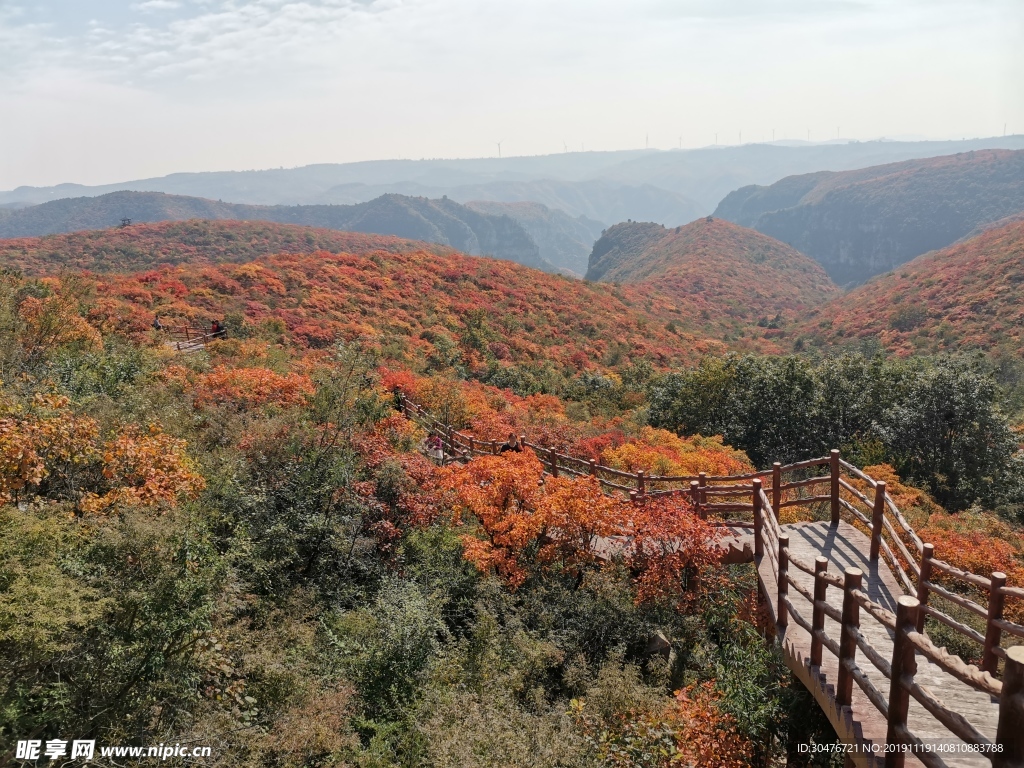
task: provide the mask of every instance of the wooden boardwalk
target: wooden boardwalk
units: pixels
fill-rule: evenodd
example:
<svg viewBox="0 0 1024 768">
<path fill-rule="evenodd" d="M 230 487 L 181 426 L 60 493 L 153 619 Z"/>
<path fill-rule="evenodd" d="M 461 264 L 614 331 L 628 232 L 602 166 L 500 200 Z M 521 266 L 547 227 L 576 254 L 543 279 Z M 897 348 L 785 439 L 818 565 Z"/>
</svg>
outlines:
<svg viewBox="0 0 1024 768">
<path fill-rule="evenodd" d="M 832 723 L 843 742 L 856 746 L 866 754 L 872 745 L 885 745 L 887 720 L 871 703 L 858 686 L 854 686 L 852 707 L 837 708 L 835 690 L 838 674 L 838 658 L 825 651 L 820 668 L 810 665 L 811 635 L 791 621 L 778 638 L 788 666 L 812 693 Z M 791 553 L 809 562 L 820 556 L 828 559 L 828 571 L 841 574 L 848 568 L 859 568 L 864 574 L 863 590 L 873 601 L 895 613 L 897 598 L 904 594 L 895 577 L 882 560 L 869 560 L 870 538 L 842 520 L 836 526 L 823 521 L 782 525 L 782 532 L 789 535 Z M 917 680 L 948 705 L 952 705 L 986 736 L 994 740 L 999 711 L 997 700 L 955 679 L 918 654 Z M 915 701 L 911 700 L 908 726 L 922 740 L 957 741 L 951 733 Z M 777 620 L 774 596 L 777 590 L 778 576 L 773 558 L 763 556 L 757 566 L 762 589 L 768 600 L 773 621 Z M 893 634 L 878 621 L 862 621 L 862 632 L 885 659 L 892 658 Z M 943 754 L 946 765 L 969 768 L 991 764 L 987 757 Z M 888 691 L 889 680 L 869 662 L 860 665 L 879 691 Z M 814 577 L 797 569 L 790 569 L 790 573 L 807 591 L 814 591 Z M 843 590 L 830 587 L 826 593 L 829 604 L 842 610 Z M 840 636 L 840 623 L 825 617 L 825 633 L 838 643 Z M 857 766 L 882 766 L 881 758 L 854 760 Z M 916 759 L 908 756 L 907 765 L 922 765 Z"/>
</svg>

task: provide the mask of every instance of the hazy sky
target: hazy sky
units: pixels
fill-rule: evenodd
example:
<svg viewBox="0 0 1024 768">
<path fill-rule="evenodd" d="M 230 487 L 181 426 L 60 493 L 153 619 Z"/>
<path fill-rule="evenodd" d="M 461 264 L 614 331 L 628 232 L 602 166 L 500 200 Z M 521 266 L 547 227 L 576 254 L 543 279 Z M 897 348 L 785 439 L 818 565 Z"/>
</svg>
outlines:
<svg viewBox="0 0 1024 768">
<path fill-rule="evenodd" d="M 499 140 L 505 155 L 644 147 L 689 147 L 744 142 L 789 138 L 843 138 L 989 136 L 1024 131 L 1024 0 L 390 0 L 0 0 L 0 189 L 62 182 L 101 183 L 183 171 L 260 168 L 395 157 L 471 157 L 496 155 Z"/>
</svg>

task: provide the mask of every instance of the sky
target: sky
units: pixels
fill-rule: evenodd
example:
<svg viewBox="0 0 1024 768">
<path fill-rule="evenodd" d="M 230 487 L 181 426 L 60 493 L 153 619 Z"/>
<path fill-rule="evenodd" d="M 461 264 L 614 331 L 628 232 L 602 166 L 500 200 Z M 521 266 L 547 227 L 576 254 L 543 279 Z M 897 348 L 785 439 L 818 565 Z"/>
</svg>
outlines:
<svg viewBox="0 0 1024 768">
<path fill-rule="evenodd" d="M 1024 0 L 430 0 L 0 0 L 0 189 L 67 182 L 99 184 L 185 171 L 238 170 L 389 158 L 487 157 L 531 155 L 565 151 L 694 147 L 788 139 L 959 138 L 1024 133 Z"/>
</svg>

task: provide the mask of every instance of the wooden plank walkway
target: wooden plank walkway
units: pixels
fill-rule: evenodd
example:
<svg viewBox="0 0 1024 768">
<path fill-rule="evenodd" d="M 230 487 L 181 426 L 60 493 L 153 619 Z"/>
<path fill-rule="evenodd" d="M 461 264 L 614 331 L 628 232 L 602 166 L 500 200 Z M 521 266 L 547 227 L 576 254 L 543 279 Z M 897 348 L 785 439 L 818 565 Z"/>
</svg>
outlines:
<svg viewBox="0 0 1024 768">
<path fill-rule="evenodd" d="M 791 620 L 779 638 L 787 665 L 813 694 L 844 743 L 857 746 L 865 754 L 870 745 L 885 745 L 886 718 L 873 706 L 858 686 L 854 683 L 852 707 L 838 708 L 835 701 L 835 687 L 838 676 L 838 659 L 824 648 L 821 669 L 810 665 L 811 638 L 805 630 Z M 829 572 L 840 574 L 847 568 L 859 568 L 864 574 L 863 589 L 873 601 L 895 613 L 897 598 L 905 594 L 895 577 L 882 561 L 869 561 L 870 539 L 845 521 L 835 526 L 824 521 L 783 525 L 782 532 L 790 537 L 790 553 L 809 563 L 820 556 L 829 560 Z M 918 654 L 917 682 L 929 688 L 941 701 L 951 704 L 986 736 L 994 740 L 998 716 L 998 701 L 958 681 Z M 925 741 L 932 739 L 948 742 L 953 739 L 949 731 L 912 699 L 908 723 L 910 731 Z M 892 659 L 893 637 L 887 628 L 862 611 L 861 630 L 872 646 L 887 660 Z M 765 555 L 757 565 L 762 590 L 770 607 L 772 619 L 776 620 L 778 579 L 773 559 Z M 880 692 L 888 697 L 889 680 L 859 651 L 857 663 Z M 975 768 L 991 764 L 986 756 L 941 754 L 949 767 Z M 791 565 L 788 573 L 803 587 L 813 593 L 814 577 Z M 804 618 L 811 619 L 811 603 L 791 588 L 790 599 Z M 825 616 L 825 633 L 838 643 L 840 636 L 840 624 Z M 827 597 L 829 604 L 842 609 L 843 590 L 829 586 Z M 854 764 L 871 768 L 882 765 L 882 760 L 860 758 Z M 908 756 L 906 765 L 921 765 L 916 759 Z"/>
</svg>

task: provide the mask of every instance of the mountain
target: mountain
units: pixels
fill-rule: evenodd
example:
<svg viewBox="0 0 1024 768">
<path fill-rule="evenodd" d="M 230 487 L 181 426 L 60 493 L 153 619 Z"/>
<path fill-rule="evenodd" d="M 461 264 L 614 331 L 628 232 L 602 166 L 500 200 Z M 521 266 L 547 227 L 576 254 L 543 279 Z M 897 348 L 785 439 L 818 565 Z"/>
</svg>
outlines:
<svg viewBox="0 0 1024 768">
<path fill-rule="evenodd" d="M 359 205 L 265 206 L 243 205 L 167 194 L 121 191 L 100 196 L 63 199 L 10 212 L 0 219 L 0 238 L 26 237 L 116 226 L 125 218 L 138 222 L 197 219 L 262 220 L 341 230 L 390 235 L 446 245 L 469 254 L 494 256 L 548 271 L 558 271 L 541 257 L 537 245 L 522 227 L 511 218 L 478 212 L 453 201 L 387 195 Z"/>
<path fill-rule="evenodd" d="M 708 217 L 670 230 L 653 223 L 626 222 L 609 228 L 593 247 L 587 279 L 627 284 L 645 297 L 650 310 L 687 330 L 695 329 L 730 342 L 750 335 L 772 338 L 802 313 L 839 293 L 822 268 L 807 256 L 774 239 L 723 220 Z"/>
<path fill-rule="evenodd" d="M 182 265 L 196 266 L 212 264 L 249 262 L 265 255 L 311 253 L 428 252 L 443 255 L 454 253 L 452 248 L 386 236 L 347 232 L 259 221 L 207 220 L 191 219 L 77 232 L 40 237 L 0 240 L 0 268 L 17 270 L 29 276 L 54 275 L 66 272 L 129 273 Z"/>
<path fill-rule="evenodd" d="M 544 156 L 439 160 L 394 160 L 305 166 L 300 168 L 178 174 L 95 186 L 64 184 L 51 187 L 22 187 L 0 194 L 0 202 L 40 203 L 60 198 L 99 195 L 121 190 L 150 191 L 260 205 L 366 202 L 386 192 L 454 199 L 463 202 L 482 199 L 506 202 L 531 201 L 601 221 L 648 220 L 673 226 L 710 213 L 729 191 L 751 184 L 768 185 L 788 176 L 824 170 L 840 171 L 906 160 L 990 148 L 1024 149 L 1024 135 L 960 141 L 883 141 L 811 144 L 788 142 L 709 147 L 689 150 L 634 150 L 611 152 L 568 152 Z"/>
<path fill-rule="evenodd" d="M 541 258 L 561 269 L 581 278 L 587 270 L 588 258 L 594 243 L 602 235 L 604 224 L 582 216 L 572 217 L 560 210 L 553 210 L 540 203 L 524 202 L 507 203 L 484 201 L 471 201 L 466 204 L 470 209 L 496 216 L 506 215 L 518 222 L 538 245 Z"/>
<path fill-rule="evenodd" d="M 720 204 L 715 214 L 789 243 L 819 261 L 838 284 L 856 284 L 929 251 L 945 247 L 989 223 L 1024 211 L 1024 151 L 986 150 L 920 160 L 915 160 L 840 173 L 824 172 L 786 178 L 768 187 L 749 186 L 731 193 Z"/>
<path fill-rule="evenodd" d="M 859 344 L 866 339 L 877 339 L 887 349 L 903 354 L 918 354 L 962 349 L 1001 350 L 1018 357 L 1024 356 L 1024 220 L 1013 221 L 936 252 L 920 256 L 890 273 L 878 276 L 816 310 L 793 332 L 812 346 L 829 347 Z"/>
</svg>

